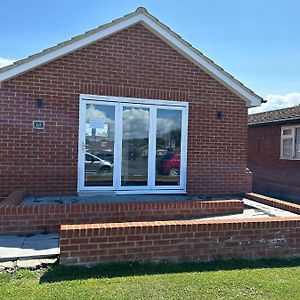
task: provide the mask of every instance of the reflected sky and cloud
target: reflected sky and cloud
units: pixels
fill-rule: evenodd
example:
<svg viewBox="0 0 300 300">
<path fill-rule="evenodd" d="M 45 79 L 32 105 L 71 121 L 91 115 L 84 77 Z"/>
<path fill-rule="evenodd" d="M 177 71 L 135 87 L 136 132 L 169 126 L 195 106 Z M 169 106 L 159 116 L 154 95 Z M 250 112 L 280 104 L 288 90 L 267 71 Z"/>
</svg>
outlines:
<svg viewBox="0 0 300 300">
<path fill-rule="evenodd" d="M 144 138 L 148 137 L 149 123 L 149 115 L 150 117 L 149 109 L 135 108 L 125 108 L 123 115 L 123 132 L 124 138 L 128 139 L 133 138 Z M 157 132 L 159 135 L 163 135 L 172 131 L 173 130 L 181 128 L 181 124 L 180 120 L 181 112 L 174 111 L 168 112 L 166 109 L 164 112 L 164 117 L 160 117 L 158 113 L 157 122 Z"/>
<path fill-rule="evenodd" d="M 115 123 L 114 119 L 115 119 L 114 113 L 115 115 L 115 110 L 114 106 L 94 105 L 87 105 L 86 112 L 86 124 L 90 124 L 92 119 L 93 120 L 101 120 L 105 126 L 106 123 L 108 126 L 108 134 L 107 138 L 110 140 L 114 140 L 114 133 Z"/>
<path fill-rule="evenodd" d="M 135 108 L 126 108 L 125 106 L 123 113 L 123 139 L 137 139 L 135 138 L 143 139 L 148 137 L 149 133 L 149 109 Z"/>
<path fill-rule="evenodd" d="M 126 139 L 143 138 L 147 138 L 149 133 L 149 121 L 150 113 L 148 108 L 134 108 L 124 107 L 123 116 L 123 138 Z M 181 127 L 181 112 L 179 111 L 158 110 L 157 119 L 157 134 L 160 136 L 169 133 L 173 130 L 180 129 Z M 89 105 L 86 110 L 86 122 L 89 123 L 93 120 L 102 120 L 104 123 L 109 125 L 109 137 L 114 131 L 114 107 L 112 106 Z"/>
</svg>

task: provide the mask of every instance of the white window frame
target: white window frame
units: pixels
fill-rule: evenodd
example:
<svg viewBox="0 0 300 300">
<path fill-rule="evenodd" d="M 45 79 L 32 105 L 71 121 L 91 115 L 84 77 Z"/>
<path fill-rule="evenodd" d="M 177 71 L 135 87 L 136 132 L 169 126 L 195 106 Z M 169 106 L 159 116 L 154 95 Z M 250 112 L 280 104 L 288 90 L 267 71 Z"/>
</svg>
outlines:
<svg viewBox="0 0 300 300">
<path fill-rule="evenodd" d="M 292 126 L 285 126 L 281 127 L 281 138 L 280 155 L 280 159 L 287 160 L 300 160 L 300 158 L 295 157 L 296 149 L 296 129 L 299 129 L 300 131 L 300 125 L 294 125 Z M 283 143 L 284 139 L 292 139 L 292 157 L 284 157 L 283 154 Z M 285 130 L 289 130 L 289 129 L 291 130 L 291 134 L 289 135 L 285 135 L 284 137 L 283 132 Z"/>
<path fill-rule="evenodd" d="M 81 94 L 79 101 L 79 124 L 78 157 L 78 173 L 77 192 L 92 191 L 110 191 L 119 194 L 165 194 L 186 193 L 187 136 L 188 136 L 188 102 L 152 99 L 131 98 L 123 97 L 101 96 L 97 95 Z M 170 109 L 182 111 L 181 146 L 181 159 L 180 184 L 175 186 L 161 186 L 155 185 L 155 180 L 154 165 L 150 164 L 151 154 L 148 158 L 148 175 L 149 183 L 147 187 L 121 187 L 121 157 L 122 137 L 121 135 L 122 129 L 121 115 L 123 106 L 138 106 L 150 108 L 150 118 L 152 118 L 152 122 L 150 122 L 149 134 L 151 149 L 156 152 L 156 143 L 153 132 L 156 132 L 156 115 L 157 109 Z M 102 186 L 98 187 L 90 187 L 84 186 L 84 162 L 85 132 L 84 127 L 85 121 L 85 107 L 86 103 L 113 105 L 115 106 L 115 118 L 116 122 L 115 137 L 114 143 L 115 147 L 114 152 L 117 158 L 114 163 L 114 175 L 113 186 L 107 187 Z M 153 154 L 151 159 L 155 158 L 155 154 Z"/>
</svg>

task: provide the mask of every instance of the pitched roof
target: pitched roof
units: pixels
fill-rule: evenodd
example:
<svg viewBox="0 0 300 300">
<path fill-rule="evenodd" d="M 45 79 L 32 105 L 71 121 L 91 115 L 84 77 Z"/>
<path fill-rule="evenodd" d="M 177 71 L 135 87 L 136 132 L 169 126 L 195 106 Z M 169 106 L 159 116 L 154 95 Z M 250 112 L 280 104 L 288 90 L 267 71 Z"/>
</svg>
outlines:
<svg viewBox="0 0 300 300">
<path fill-rule="evenodd" d="M 33 69 L 41 65 L 56 59 L 106 37 L 135 24 L 141 23 L 153 33 L 159 37 L 199 67 L 205 71 L 240 97 L 246 101 L 248 107 L 259 106 L 263 100 L 260 96 L 256 95 L 253 91 L 246 87 L 240 82 L 207 57 L 200 52 L 165 25 L 153 16 L 147 12 L 145 8 L 140 7 L 134 12 L 124 16 L 109 23 L 96 28 L 74 37 L 53 47 L 43 50 L 43 51 L 16 62 L 11 65 L 4 67 L 0 69 L 0 83 Z"/>
<path fill-rule="evenodd" d="M 256 125 L 268 123 L 275 123 L 279 122 L 281 123 L 293 121 L 298 120 L 300 121 L 300 105 L 298 105 L 293 107 L 275 110 L 261 113 L 253 114 L 249 115 L 248 118 L 248 125 Z"/>
</svg>

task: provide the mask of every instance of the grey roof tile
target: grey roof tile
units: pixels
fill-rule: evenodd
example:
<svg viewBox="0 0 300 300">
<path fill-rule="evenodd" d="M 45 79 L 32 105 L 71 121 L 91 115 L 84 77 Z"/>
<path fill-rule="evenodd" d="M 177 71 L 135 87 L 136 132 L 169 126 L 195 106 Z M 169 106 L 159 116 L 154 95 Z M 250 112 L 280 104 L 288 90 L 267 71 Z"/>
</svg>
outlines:
<svg viewBox="0 0 300 300">
<path fill-rule="evenodd" d="M 291 121 L 300 119 L 300 105 L 297 105 L 297 106 L 281 109 L 260 113 L 248 115 L 248 125 L 256 125 L 261 124 L 278 122 Z"/>
</svg>

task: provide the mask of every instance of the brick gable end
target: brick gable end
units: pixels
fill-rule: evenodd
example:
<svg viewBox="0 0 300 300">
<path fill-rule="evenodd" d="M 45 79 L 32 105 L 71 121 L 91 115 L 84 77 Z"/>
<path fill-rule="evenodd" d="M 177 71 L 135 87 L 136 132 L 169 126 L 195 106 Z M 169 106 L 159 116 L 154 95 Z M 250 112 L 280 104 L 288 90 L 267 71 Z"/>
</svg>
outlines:
<svg viewBox="0 0 300 300">
<path fill-rule="evenodd" d="M 184 57 L 152 33 L 141 24 L 137 24 L 113 35 L 3 83 L 0 92 L 1 130 L 0 134 L 1 150 L 0 168 L 1 192 L 2 196 L 7 194 L 13 189 L 21 189 L 30 194 L 40 194 L 75 193 L 77 189 L 77 157 L 79 94 L 84 93 L 102 95 L 188 101 L 190 105 L 189 122 L 187 184 L 188 192 L 200 194 L 220 194 L 245 192 L 250 190 L 251 178 L 246 174 L 247 110 L 245 102 L 205 72 Z M 33 131 L 32 120 L 43 120 L 47 123 L 44 131 Z M 44 99 L 44 107 L 40 110 L 36 106 L 36 99 Z M 217 111 L 223 111 L 222 121 L 216 118 Z"/>
</svg>

